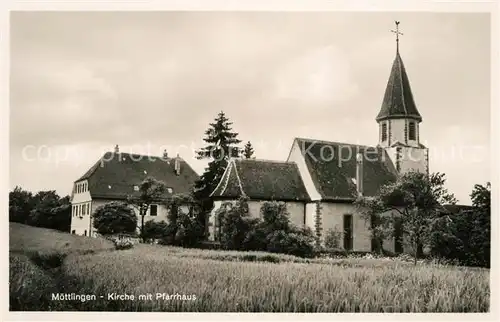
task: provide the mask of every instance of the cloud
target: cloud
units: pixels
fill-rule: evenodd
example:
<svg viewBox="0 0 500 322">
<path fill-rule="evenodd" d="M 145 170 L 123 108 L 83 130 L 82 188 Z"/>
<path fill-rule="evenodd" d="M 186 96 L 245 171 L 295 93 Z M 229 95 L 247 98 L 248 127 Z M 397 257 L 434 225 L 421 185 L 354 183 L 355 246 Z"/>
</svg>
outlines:
<svg viewBox="0 0 500 322">
<path fill-rule="evenodd" d="M 305 101 L 312 104 L 317 103 L 333 103 L 347 100 L 357 94 L 358 90 L 357 86 L 352 78 L 350 68 L 350 62 L 345 55 L 334 46 L 326 46 L 328 47 L 314 48 L 299 56 L 286 61 L 276 72 L 274 82 L 275 90 L 274 94 L 279 99 L 292 99 L 301 101 Z"/>
<path fill-rule="evenodd" d="M 11 15 L 11 104 L 10 121 L 11 177 L 13 182 L 36 188 L 71 188 L 70 182 L 86 171 L 99 156 L 103 147 L 110 151 L 116 143 L 125 149 L 130 145 L 153 146 L 151 153 L 161 154 L 160 146 L 201 146 L 203 133 L 219 111 L 224 110 L 242 139 L 254 142 L 257 158 L 286 160 L 293 138 L 299 136 L 352 143 L 377 144 L 378 127 L 374 119 L 379 110 L 395 52 L 395 44 L 390 31 L 394 18 L 404 21 L 401 51 L 419 110 L 423 117 L 421 136 L 431 147 L 440 146 L 449 154 L 451 145 L 489 145 L 489 23 L 483 15 L 459 14 L 372 13 L 234 12 L 111 12 L 37 13 L 22 12 Z M 431 169 L 446 172 L 452 190 L 467 200 L 471 184 L 489 179 L 489 162 L 473 163 L 470 152 L 467 159 L 452 163 L 431 153 Z M 50 147 L 58 153 L 75 146 L 78 153 L 59 163 L 52 161 L 28 162 L 22 159 L 22 148 L 31 145 Z M 199 171 L 203 170 L 204 162 L 193 159 L 190 163 Z M 188 160 L 192 152 L 183 149 L 180 154 Z M 37 172 L 35 176 L 26 172 L 27 168 Z"/>
<path fill-rule="evenodd" d="M 11 127 L 11 143 L 22 145 L 35 143 L 46 144 L 58 138 L 81 136 L 82 132 L 92 133 L 109 123 L 116 114 L 117 93 L 106 80 L 95 75 L 92 70 L 79 63 L 47 61 L 25 60 L 19 61 L 14 58 L 11 76 L 11 124 L 15 125 Z"/>
</svg>

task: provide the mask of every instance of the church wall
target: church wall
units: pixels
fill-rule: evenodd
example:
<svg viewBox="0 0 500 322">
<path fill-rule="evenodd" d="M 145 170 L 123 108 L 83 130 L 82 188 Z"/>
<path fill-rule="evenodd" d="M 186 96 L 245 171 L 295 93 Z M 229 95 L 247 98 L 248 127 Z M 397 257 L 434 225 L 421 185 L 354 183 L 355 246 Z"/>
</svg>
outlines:
<svg viewBox="0 0 500 322">
<path fill-rule="evenodd" d="M 349 214 L 353 215 L 353 251 L 371 251 L 371 234 L 369 228 L 369 223 L 363 218 L 361 214 L 356 212 L 355 206 L 353 204 L 339 203 L 327 203 L 325 202 L 321 204 L 322 224 L 323 232 L 320 240 L 324 243 L 324 239 L 329 229 L 333 229 L 342 233 L 341 241 L 340 241 L 343 246 L 343 217 L 345 214 Z"/>
<path fill-rule="evenodd" d="M 291 223 L 299 227 L 304 227 L 304 224 L 307 217 L 305 212 L 306 208 L 306 204 L 303 202 L 285 202 L 288 211 L 290 216 Z M 215 200 L 214 203 L 214 207 L 211 212 L 209 219 L 209 240 L 214 240 L 215 228 L 215 214 L 225 202 L 229 202 L 234 203 L 238 200 Z M 261 218 L 260 212 L 262 205 L 267 201 L 257 200 L 251 200 L 248 202 L 249 214 L 252 218 Z M 314 225 L 314 222 L 311 227 L 311 229 Z"/>
<path fill-rule="evenodd" d="M 296 163 L 308 194 L 313 201 L 322 199 L 320 195 L 316 189 L 308 169 L 304 156 L 303 157 L 298 141 L 294 140 L 289 156 L 287 160 L 289 162 L 294 162 Z"/>
<path fill-rule="evenodd" d="M 428 149 L 424 148 L 404 147 L 400 147 L 401 151 L 400 150 L 399 157 L 400 173 L 408 172 L 412 169 L 423 172 L 426 172 L 428 168 L 428 161 L 426 156 L 428 152 Z M 397 158 L 397 150 L 396 146 L 391 148 L 387 148 L 386 150 L 394 165 L 397 169 L 398 156 Z"/>
<path fill-rule="evenodd" d="M 290 216 L 290 222 L 299 227 L 303 227 L 304 225 L 305 207 L 305 203 L 301 202 L 285 202 L 288 211 Z M 249 201 L 248 203 L 250 216 L 254 218 L 261 218 L 260 212 L 262 205 L 267 201 Z"/>
<path fill-rule="evenodd" d="M 401 149 L 401 157 L 402 155 L 401 164 L 401 172 L 404 173 L 414 169 L 421 172 L 426 172 L 428 167 L 426 156 L 428 149 L 422 148 L 405 147 Z"/>
<path fill-rule="evenodd" d="M 313 232 L 315 231 L 316 219 L 316 204 L 314 203 L 308 203 L 305 205 L 306 211 L 306 215 L 305 226 L 310 228 Z"/>
<path fill-rule="evenodd" d="M 409 146 L 418 147 L 419 145 L 418 141 L 419 137 L 419 123 L 412 120 L 404 119 L 391 119 L 386 122 L 390 122 L 390 127 L 388 124 L 388 128 L 390 128 L 390 142 L 386 142 L 391 145 L 398 141 L 401 143 L 409 145 Z M 408 135 L 409 127 L 409 122 L 415 122 L 416 130 L 416 140 L 405 140 Z M 404 131 L 408 123 L 408 128 Z M 381 141 L 381 135 L 379 141 Z"/>
<path fill-rule="evenodd" d="M 215 227 L 216 229 L 215 222 L 215 215 L 217 211 L 221 206 L 223 202 L 224 201 L 216 200 L 214 202 L 214 206 L 209 216 L 208 223 L 208 240 L 212 241 L 214 240 L 215 232 Z"/>
<path fill-rule="evenodd" d="M 397 141 L 401 142 L 401 143 L 405 144 L 405 128 L 406 120 L 404 119 L 391 119 L 390 121 L 389 119 L 390 125 L 390 130 L 391 128 L 390 135 L 390 143 L 391 145 Z"/>
</svg>

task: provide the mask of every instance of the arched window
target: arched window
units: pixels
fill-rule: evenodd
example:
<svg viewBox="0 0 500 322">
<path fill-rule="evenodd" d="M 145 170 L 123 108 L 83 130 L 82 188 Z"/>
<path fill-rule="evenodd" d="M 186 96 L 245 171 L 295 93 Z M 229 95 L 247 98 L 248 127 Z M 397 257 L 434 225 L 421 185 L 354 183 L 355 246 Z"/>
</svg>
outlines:
<svg viewBox="0 0 500 322">
<path fill-rule="evenodd" d="M 409 128 L 408 139 L 411 140 L 416 140 L 416 126 L 415 122 L 410 122 L 409 124 Z"/>
<path fill-rule="evenodd" d="M 382 137 L 382 142 L 386 141 L 387 139 L 387 123 L 382 123 L 382 128 L 381 126 L 382 135 L 381 133 Z"/>
</svg>

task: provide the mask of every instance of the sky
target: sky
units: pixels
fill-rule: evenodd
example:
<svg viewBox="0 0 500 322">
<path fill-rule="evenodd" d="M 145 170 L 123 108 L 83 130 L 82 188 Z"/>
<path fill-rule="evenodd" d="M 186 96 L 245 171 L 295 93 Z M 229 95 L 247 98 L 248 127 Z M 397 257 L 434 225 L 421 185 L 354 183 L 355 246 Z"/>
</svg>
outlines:
<svg viewBox="0 0 500 322">
<path fill-rule="evenodd" d="M 430 171 L 446 173 L 446 186 L 462 204 L 470 204 L 470 194 L 475 184 L 484 184 L 490 180 L 490 15 L 479 13 L 430 13 L 264 12 L 13 12 L 11 16 L 10 42 L 10 187 L 20 186 L 31 191 L 55 190 L 62 195 L 69 194 L 73 183 L 107 151 L 112 151 L 117 143 L 121 151 L 160 156 L 165 147 L 172 156 L 178 153 L 201 175 L 207 162 L 194 159 L 195 150 L 203 146 L 203 133 L 221 110 L 225 112 L 241 140 L 253 142 L 256 158 L 286 161 L 294 137 L 301 137 L 375 146 L 378 141 L 378 127 L 375 118 L 379 111 L 395 53 L 394 19 L 401 21 L 400 52 L 406 68 L 417 107 L 423 118 L 420 128 L 420 139 L 429 149 Z"/>
</svg>

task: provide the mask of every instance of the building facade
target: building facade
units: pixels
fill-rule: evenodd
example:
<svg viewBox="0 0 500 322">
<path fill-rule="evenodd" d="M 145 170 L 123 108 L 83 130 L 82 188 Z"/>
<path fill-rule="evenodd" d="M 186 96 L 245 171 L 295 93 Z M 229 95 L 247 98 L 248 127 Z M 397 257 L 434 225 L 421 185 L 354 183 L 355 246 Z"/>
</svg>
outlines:
<svg viewBox="0 0 500 322">
<path fill-rule="evenodd" d="M 241 196 L 246 196 L 249 200 L 251 216 L 259 216 L 259 207 L 266 199 L 286 202 L 293 223 L 300 227 L 310 227 L 323 243 L 328 231 L 338 232 L 341 236 L 342 249 L 353 251 L 372 252 L 371 224 L 356 208 L 353 203 L 359 195 L 366 196 L 375 196 L 383 185 L 395 181 L 399 175 L 412 170 L 429 173 L 428 149 L 420 143 L 420 125 L 422 118 L 416 106 L 404 65 L 398 47 L 387 84 L 381 108 L 375 120 L 378 127 L 378 143 L 373 146 L 367 146 L 297 137 L 293 142 L 286 161 L 244 160 L 231 160 L 218 186 L 211 195 L 216 205 L 211 215 L 210 235 L 212 239 L 217 229 L 215 215 L 218 209 L 224 201 L 235 201 Z M 402 245 L 399 238 L 384 241 L 384 249 L 395 252 L 402 252 Z"/>
<path fill-rule="evenodd" d="M 111 202 L 125 202 L 128 197 L 136 195 L 143 180 L 149 177 L 162 181 L 167 185 L 167 196 L 179 193 L 189 193 L 198 177 L 195 171 L 180 157 L 169 158 L 165 151 L 163 156 L 151 156 L 123 153 L 116 147 L 114 152 L 107 152 L 81 177 L 74 182 L 73 191 L 71 197 L 72 210 L 71 225 L 71 234 L 93 236 L 97 235 L 92 223 L 92 215 L 98 207 Z M 147 211 L 144 221 L 167 221 L 168 211 L 166 206 L 160 203 L 151 205 Z M 134 209 L 138 217 L 138 210 Z"/>
</svg>

